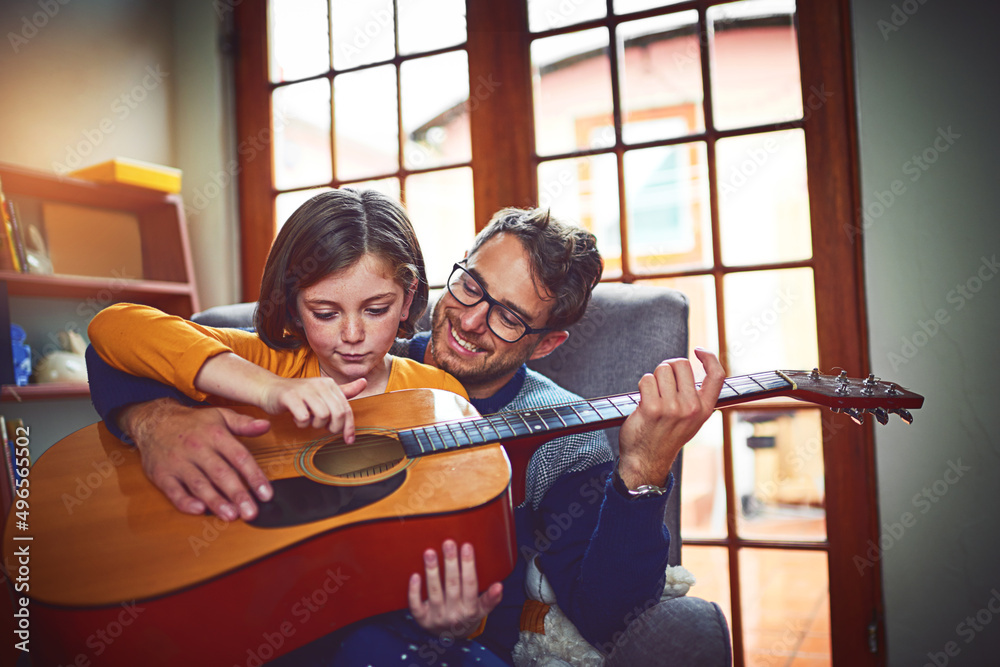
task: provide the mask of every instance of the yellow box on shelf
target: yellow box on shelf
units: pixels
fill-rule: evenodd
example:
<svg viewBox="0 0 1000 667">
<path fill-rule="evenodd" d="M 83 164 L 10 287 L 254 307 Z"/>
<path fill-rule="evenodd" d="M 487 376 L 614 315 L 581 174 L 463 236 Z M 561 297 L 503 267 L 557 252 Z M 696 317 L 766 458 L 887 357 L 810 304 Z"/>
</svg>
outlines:
<svg viewBox="0 0 1000 667">
<path fill-rule="evenodd" d="M 151 189 L 168 193 L 179 193 L 181 189 L 181 170 L 174 168 L 126 158 L 118 158 L 73 171 L 69 174 L 74 177 L 97 182 L 111 184 L 123 184 Z"/>
</svg>

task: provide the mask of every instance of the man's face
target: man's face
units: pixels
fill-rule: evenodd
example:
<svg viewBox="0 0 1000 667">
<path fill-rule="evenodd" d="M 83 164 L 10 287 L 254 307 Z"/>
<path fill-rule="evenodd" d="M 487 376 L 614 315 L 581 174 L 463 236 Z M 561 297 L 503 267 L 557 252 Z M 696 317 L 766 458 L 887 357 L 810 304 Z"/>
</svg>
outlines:
<svg viewBox="0 0 1000 667">
<path fill-rule="evenodd" d="M 565 332 L 528 335 L 513 344 L 501 339 L 490 330 L 487 324 L 488 303 L 483 301 L 473 306 L 463 306 L 446 289 L 434 308 L 430 352 L 436 365 L 456 377 L 474 398 L 490 396 L 507 382 L 526 360 L 543 356 L 565 339 Z M 552 306 L 552 300 L 536 286 L 532 279 L 529 259 L 519 240 L 506 234 L 500 234 L 487 242 L 468 258 L 466 268 L 494 298 L 519 314 L 531 328 L 544 328 Z"/>
</svg>

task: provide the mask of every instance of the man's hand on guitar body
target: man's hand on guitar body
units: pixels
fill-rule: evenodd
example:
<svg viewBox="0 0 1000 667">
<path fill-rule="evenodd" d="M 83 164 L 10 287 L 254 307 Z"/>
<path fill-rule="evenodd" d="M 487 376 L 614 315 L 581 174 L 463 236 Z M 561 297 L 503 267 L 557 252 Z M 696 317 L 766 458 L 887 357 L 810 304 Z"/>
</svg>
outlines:
<svg viewBox="0 0 1000 667">
<path fill-rule="evenodd" d="M 184 406 L 171 399 L 159 399 L 146 403 L 131 405 L 121 411 L 118 422 L 123 431 L 131 436 L 141 454 L 143 468 L 147 476 L 182 513 L 201 514 L 207 507 L 215 514 L 229 521 L 239 518 L 250 520 L 258 515 L 253 496 L 265 502 L 272 497 L 273 491 L 268 480 L 250 453 L 234 436 L 254 437 L 265 433 L 271 425 L 265 420 L 252 418 L 225 408 Z"/>
<path fill-rule="evenodd" d="M 503 589 L 501 582 L 494 583 L 480 595 L 473 548 L 471 544 L 462 544 L 460 560 L 458 547 L 453 540 L 446 540 L 442 546 L 444 559 L 443 584 L 437 552 L 429 548 L 424 554 L 428 599 L 424 601 L 421 596 L 421 577 L 417 572 L 411 576 L 409 588 L 409 608 L 416 622 L 427 632 L 452 639 L 463 639 L 478 629 L 484 619 L 501 601 Z"/>
<path fill-rule="evenodd" d="M 644 376 L 639 380 L 640 404 L 624 423 L 620 432 L 620 458 L 619 473 L 628 488 L 634 489 L 643 484 L 664 486 L 674 460 L 679 451 L 698 431 L 715 409 L 725 377 L 724 369 L 715 354 L 699 348 L 694 351 L 706 370 L 706 376 L 700 388 L 696 386 L 690 362 L 686 359 L 674 359 L 662 362 L 653 373 Z"/>
</svg>

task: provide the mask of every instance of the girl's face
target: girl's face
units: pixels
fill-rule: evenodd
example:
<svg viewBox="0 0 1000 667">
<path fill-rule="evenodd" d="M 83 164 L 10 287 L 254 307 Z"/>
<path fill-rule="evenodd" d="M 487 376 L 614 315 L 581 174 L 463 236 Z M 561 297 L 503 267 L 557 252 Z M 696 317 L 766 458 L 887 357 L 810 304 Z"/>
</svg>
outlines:
<svg viewBox="0 0 1000 667">
<path fill-rule="evenodd" d="M 379 379 L 386 368 L 385 358 L 395 338 L 400 322 L 408 317 L 413 291 L 404 291 L 394 277 L 391 267 L 384 259 L 367 254 L 352 266 L 327 276 L 316 283 L 300 291 L 296 300 L 296 310 L 310 348 L 317 354 L 322 372 L 342 384 L 365 376 L 371 382 Z"/>
</svg>

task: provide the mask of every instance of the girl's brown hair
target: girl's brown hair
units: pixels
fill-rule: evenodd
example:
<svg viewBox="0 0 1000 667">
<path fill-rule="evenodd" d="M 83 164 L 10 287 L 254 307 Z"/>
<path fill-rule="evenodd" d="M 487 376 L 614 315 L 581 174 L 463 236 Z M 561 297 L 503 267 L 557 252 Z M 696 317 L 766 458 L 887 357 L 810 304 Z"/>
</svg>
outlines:
<svg viewBox="0 0 1000 667">
<path fill-rule="evenodd" d="M 428 287 L 422 253 L 412 224 L 400 203 L 376 191 L 360 191 L 344 188 L 318 194 L 299 207 L 281 228 L 270 250 L 261 283 L 260 295 L 254 317 L 255 328 L 261 339 L 272 348 L 293 349 L 306 344 L 305 332 L 297 322 L 296 304 L 299 292 L 331 274 L 350 267 L 367 254 L 383 259 L 391 266 L 396 280 L 406 294 L 415 286 L 408 317 L 400 323 L 397 336 L 410 337 L 427 304 Z"/>
</svg>

